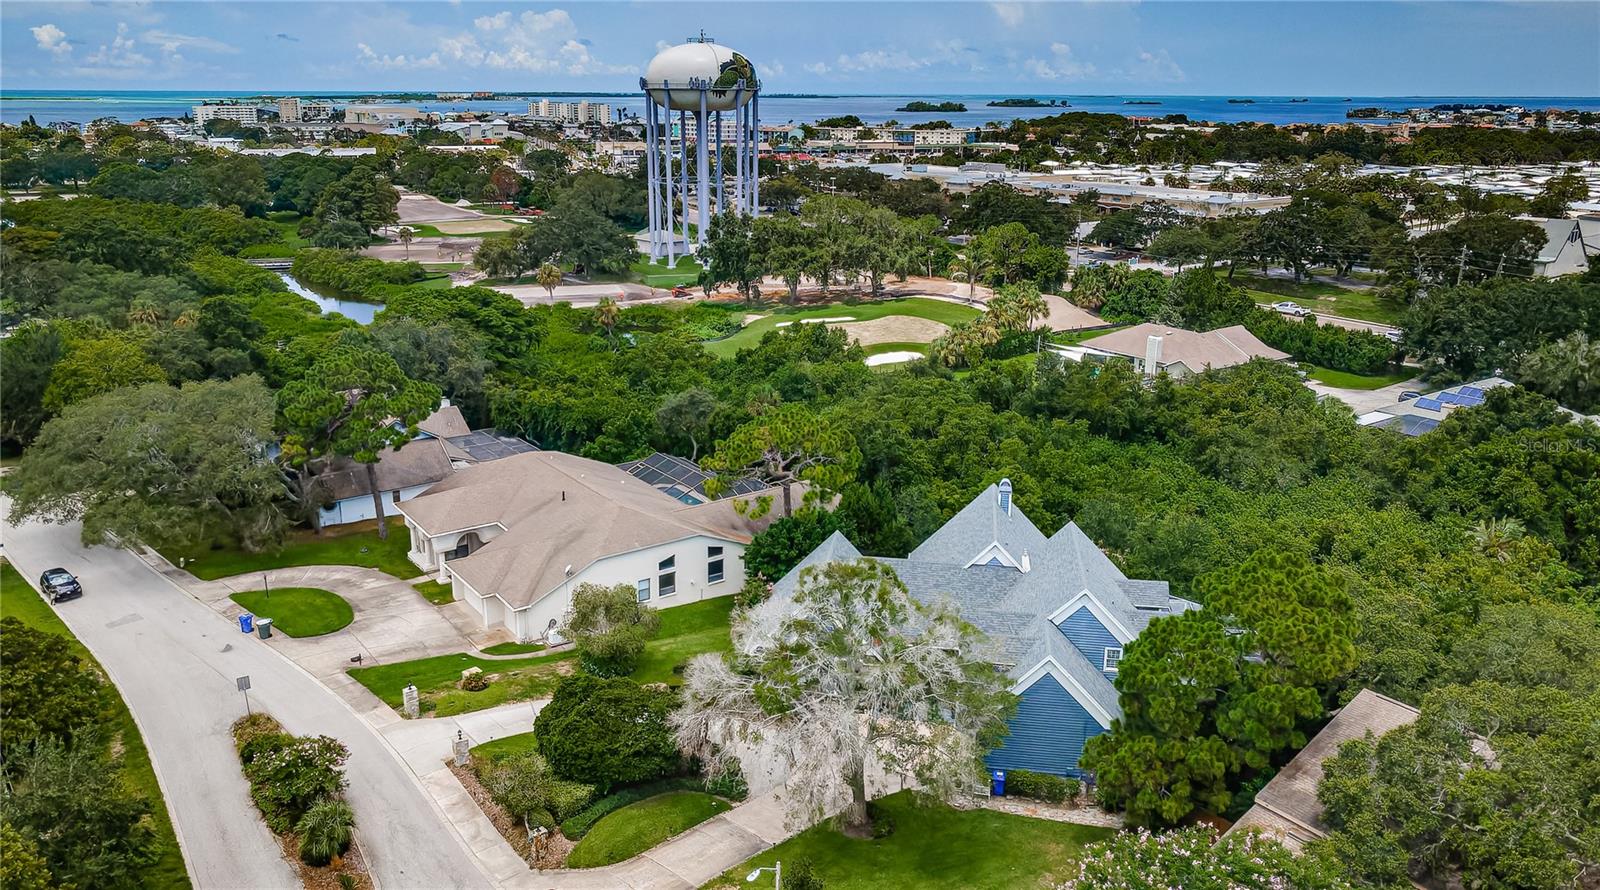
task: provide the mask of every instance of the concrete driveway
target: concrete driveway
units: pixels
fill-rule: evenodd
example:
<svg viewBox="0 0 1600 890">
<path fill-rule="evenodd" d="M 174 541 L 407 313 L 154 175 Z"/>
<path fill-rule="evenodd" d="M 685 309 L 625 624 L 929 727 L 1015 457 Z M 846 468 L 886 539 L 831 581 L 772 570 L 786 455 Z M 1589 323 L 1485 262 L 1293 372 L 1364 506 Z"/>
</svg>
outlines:
<svg viewBox="0 0 1600 890">
<path fill-rule="evenodd" d="M 393 749 L 347 705 L 308 674 L 191 597 L 125 550 L 80 545 L 78 524 L 4 526 L 6 553 L 26 578 L 54 565 L 66 566 L 83 580 L 86 596 L 58 608 L 60 616 L 103 665 L 129 705 L 149 750 L 196 888 L 268 888 L 298 886 L 298 880 L 250 801 L 231 740 L 230 724 L 245 713 L 245 700 L 235 688 L 235 677 L 250 675 L 252 707 L 274 714 L 291 733 L 332 735 L 349 747 L 347 796 L 358 817 L 358 839 L 381 888 L 477 888 L 491 885 L 453 827 Z"/>
<path fill-rule="evenodd" d="M 1305 385 L 1320 396 L 1335 398 L 1347 404 L 1358 417 L 1366 413 L 1385 407 L 1397 404 L 1401 393 L 1410 390 L 1424 389 L 1419 380 L 1415 378 L 1410 380 L 1373 390 L 1356 390 L 1333 387 L 1310 380 L 1305 381 Z"/>
</svg>

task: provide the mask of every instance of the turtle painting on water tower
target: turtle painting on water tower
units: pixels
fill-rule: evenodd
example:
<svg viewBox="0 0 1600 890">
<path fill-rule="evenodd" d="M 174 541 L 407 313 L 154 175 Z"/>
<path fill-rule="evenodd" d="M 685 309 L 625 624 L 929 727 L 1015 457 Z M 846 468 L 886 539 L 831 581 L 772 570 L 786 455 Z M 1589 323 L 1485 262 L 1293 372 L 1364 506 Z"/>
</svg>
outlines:
<svg viewBox="0 0 1600 890">
<path fill-rule="evenodd" d="M 715 43 L 695 41 L 670 47 L 657 54 L 647 66 L 644 78 L 653 101 L 671 110 L 696 111 L 700 109 L 700 93 L 689 87 L 692 82 L 709 84 L 706 111 L 729 111 L 748 102 L 751 95 L 759 86 L 754 66 L 744 55 L 730 48 Z M 745 83 L 742 92 L 737 88 L 740 80 Z"/>
</svg>

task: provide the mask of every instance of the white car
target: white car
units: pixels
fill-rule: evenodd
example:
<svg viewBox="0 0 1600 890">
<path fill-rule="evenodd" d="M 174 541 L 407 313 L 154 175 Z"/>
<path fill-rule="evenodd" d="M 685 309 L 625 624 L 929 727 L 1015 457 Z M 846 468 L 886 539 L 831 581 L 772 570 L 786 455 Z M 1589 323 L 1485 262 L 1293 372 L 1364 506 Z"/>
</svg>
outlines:
<svg viewBox="0 0 1600 890">
<path fill-rule="evenodd" d="M 1309 310 L 1292 301 L 1284 301 L 1272 304 L 1272 308 L 1277 312 L 1295 317 L 1305 317 L 1311 314 Z"/>
<path fill-rule="evenodd" d="M 1403 337 L 1402 331 L 1396 330 L 1386 330 L 1382 335 L 1392 343 L 1398 344 L 1402 341 Z"/>
</svg>

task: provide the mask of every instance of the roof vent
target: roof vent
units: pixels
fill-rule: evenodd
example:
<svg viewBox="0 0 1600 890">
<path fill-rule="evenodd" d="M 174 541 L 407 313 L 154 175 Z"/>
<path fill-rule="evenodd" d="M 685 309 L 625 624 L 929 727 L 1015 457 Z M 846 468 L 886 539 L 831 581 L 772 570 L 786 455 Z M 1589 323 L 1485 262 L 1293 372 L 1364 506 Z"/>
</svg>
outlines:
<svg viewBox="0 0 1600 890">
<path fill-rule="evenodd" d="M 1019 568 L 1022 573 L 1029 573 L 1031 570 L 1031 561 L 1029 553 L 1025 548 L 1021 556 Z"/>
<path fill-rule="evenodd" d="M 998 502 L 1000 510 L 1009 517 L 1011 511 L 1012 493 L 1012 484 L 1009 478 L 1003 478 L 998 485 Z"/>
</svg>

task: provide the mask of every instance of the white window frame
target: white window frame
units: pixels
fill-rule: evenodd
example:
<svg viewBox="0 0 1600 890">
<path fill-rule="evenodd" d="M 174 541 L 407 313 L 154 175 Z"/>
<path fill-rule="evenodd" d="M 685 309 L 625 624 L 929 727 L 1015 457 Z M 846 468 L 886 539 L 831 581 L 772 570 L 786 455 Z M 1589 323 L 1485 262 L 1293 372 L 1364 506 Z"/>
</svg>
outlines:
<svg viewBox="0 0 1600 890">
<path fill-rule="evenodd" d="M 657 594 L 660 598 L 676 594 L 676 574 L 675 555 L 671 555 L 658 562 L 657 575 Z"/>
<path fill-rule="evenodd" d="M 1122 659 L 1124 651 L 1122 647 L 1105 647 L 1103 655 L 1102 668 L 1104 672 L 1118 672 L 1121 658 Z M 1113 653 L 1115 653 L 1115 658 L 1113 661 Z"/>
<path fill-rule="evenodd" d="M 636 583 L 636 594 L 638 602 L 647 602 L 651 597 L 651 588 L 652 582 L 650 578 L 639 579 Z"/>
<path fill-rule="evenodd" d="M 707 546 L 707 585 L 722 583 L 726 578 L 724 546 Z"/>
</svg>

